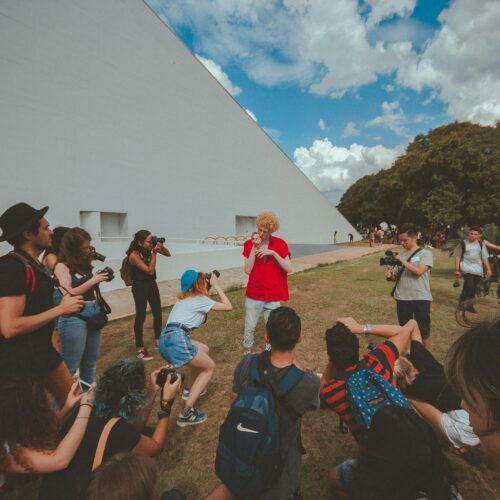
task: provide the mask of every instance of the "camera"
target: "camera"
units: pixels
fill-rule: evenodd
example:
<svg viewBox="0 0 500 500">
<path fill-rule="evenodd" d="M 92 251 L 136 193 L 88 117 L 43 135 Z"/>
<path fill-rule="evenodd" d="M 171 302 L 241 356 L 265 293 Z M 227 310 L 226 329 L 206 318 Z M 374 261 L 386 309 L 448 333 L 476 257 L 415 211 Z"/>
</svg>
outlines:
<svg viewBox="0 0 500 500">
<path fill-rule="evenodd" d="M 165 385 L 167 378 L 170 373 L 171 377 L 170 382 L 171 384 L 175 383 L 179 375 L 177 373 L 174 368 L 165 368 L 161 369 L 157 376 L 156 381 L 156 385 L 162 387 Z"/>
<path fill-rule="evenodd" d="M 151 242 L 153 247 L 154 247 L 159 243 L 165 243 L 166 239 L 165 237 L 152 236 Z"/>
<path fill-rule="evenodd" d="M 210 280 L 212 276 L 212 272 L 218 279 L 220 277 L 220 273 L 218 270 L 214 270 L 210 273 L 205 273 L 204 275 L 207 285 L 207 289 L 210 290 L 211 286 Z"/>
<path fill-rule="evenodd" d="M 453 287 L 456 288 L 460 287 L 460 283 L 459 279 L 456 279 L 453 283 Z"/>
<path fill-rule="evenodd" d="M 94 261 L 95 260 L 99 260 L 97 261 L 103 262 L 106 260 L 106 256 L 105 256 L 101 254 L 96 251 L 95 247 L 92 246 L 91 249 L 90 259 Z"/>
<path fill-rule="evenodd" d="M 105 268 L 96 272 L 101 273 L 107 273 L 108 275 L 108 279 L 105 281 L 110 282 L 114 279 L 114 273 L 113 269 L 109 267 L 105 267 Z"/>
<path fill-rule="evenodd" d="M 380 266 L 395 266 L 399 264 L 395 257 L 397 255 L 397 251 L 396 253 L 391 250 L 387 250 L 385 253 L 386 257 L 382 258 L 380 258 Z"/>
</svg>

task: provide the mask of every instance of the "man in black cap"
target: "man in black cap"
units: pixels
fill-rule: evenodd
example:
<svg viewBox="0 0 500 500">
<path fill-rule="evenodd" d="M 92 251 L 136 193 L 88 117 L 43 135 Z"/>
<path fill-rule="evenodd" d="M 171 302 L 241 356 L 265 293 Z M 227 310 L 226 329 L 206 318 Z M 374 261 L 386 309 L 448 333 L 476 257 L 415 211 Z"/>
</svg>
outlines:
<svg viewBox="0 0 500 500">
<path fill-rule="evenodd" d="M 42 378 L 44 385 L 53 395 L 59 405 L 63 405 L 73 381 L 61 357 L 52 345 L 52 335 L 55 319 L 61 315 L 77 314 L 83 308 L 83 297 L 65 295 L 59 305 L 54 307 L 53 298 L 54 281 L 51 276 L 40 263 L 39 257 L 51 244 L 52 232 L 44 216 L 49 207 L 37 210 L 25 203 L 18 203 L 5 211 L 0 217 L 1 241 L 7 241 L 15 249 L 0 258 L 0 376 L 8 373 L 29 372 Z"/>
</svg>

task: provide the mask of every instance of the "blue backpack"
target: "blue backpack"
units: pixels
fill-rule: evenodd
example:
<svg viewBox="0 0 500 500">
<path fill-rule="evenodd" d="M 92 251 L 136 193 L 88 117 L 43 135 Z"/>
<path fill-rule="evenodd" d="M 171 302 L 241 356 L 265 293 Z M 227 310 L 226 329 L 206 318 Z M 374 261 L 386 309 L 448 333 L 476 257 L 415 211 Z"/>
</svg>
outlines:
<svg viewBox="0 0 500 500">
<path fill-rule="evenodd" d="M 412 406 L 408 399 L 402 394 L 400 390 L 384 379 L 382 376 L 367 368 L 364 368 L 349 376 L 346 382 L 346 392 L 353 416 L 358 424 L 365 432 L 369 430 L 372 419 L 377 410 L 383 406 L 392 405 L 411 409 Z"/>
<path fill-rule="evenodd" d="M 216 475 L 236 496 L 246 499 L 256 498 L 273 485 L 279 478 L 282 471 L 283 461 L 280 451 L 279 412 L 284 409 L 292 413 L 282 398 L 302 379 L 305 373 L 292 364 L 280 380 L 276 380 L 270 365 L 269 353 L 251 356 L 251 384 L 240 391 L 220 429 L 219 440 L 215 462 Z"/>
</svg>

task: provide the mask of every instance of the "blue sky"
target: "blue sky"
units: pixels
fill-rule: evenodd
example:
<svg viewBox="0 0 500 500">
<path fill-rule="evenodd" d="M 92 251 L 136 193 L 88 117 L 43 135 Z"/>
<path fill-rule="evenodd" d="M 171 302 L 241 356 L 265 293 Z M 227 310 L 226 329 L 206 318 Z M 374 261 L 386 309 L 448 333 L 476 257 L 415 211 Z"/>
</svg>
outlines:
<svg viewBox="0 0 500 500">
<path fill-rule="evenodd" d="M 494 124 L 500 115 L 500 0 L 146 0 L 149 4 L 244 108 L 249 111 L 285 152 L 335 205 L 350 184 L 362 176 L 390 166 L 415 135 L 449 122 L 466 120 L 488 125 Z"/>
</svg>

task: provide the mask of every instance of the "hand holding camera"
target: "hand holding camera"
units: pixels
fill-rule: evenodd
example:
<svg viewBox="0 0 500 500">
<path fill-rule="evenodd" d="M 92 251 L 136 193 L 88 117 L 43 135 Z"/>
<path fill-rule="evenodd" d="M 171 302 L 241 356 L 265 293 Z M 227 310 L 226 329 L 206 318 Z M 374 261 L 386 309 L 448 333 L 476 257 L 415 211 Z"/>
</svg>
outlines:
<svg viewBox="0 0 500 500">
<path fill-rule="evenodd" d="M 253 245 L 255 249 L 259 248 L 262 243 L 262 240 L 257 232 L 253 232 L 251 235 L 251 240 Z"/>
<path fill-rule="evenodd" d="M 182 380 L 182 376 L 176 372 L 176 370 L 170 366 L 166 366 L 154 371 L 151 375 L 151 379 L 154 385 L 161 390 L 161 404 L 172 402 L 180 391 Z"/>
<path fill-rule="evenodd" d="M 207 288 L 209 291 L 212 286 L 216 287 L 218 285 L 218 281 L 217 278 L 220 277 L 220 273 L 218 270 L 214 270 L 210 273 L 205 273 L 205 279 L 207 284 Z"/>
<path fill-rule="evenodd" d="M 94 276 L 96 283 L 97 284 L 104 281 L 111 282 L 114 278 L 114 273 L 113 269 L 109 267 L 105 267 L 104 269 L 97 271 L 95 275 Z"/>
<path fill-rule="evenodd" d="M 61 309 L 63 316 L 68 316 L 80 313 L 84 306 L 83 296 L 79 295 L 73 296 L 69 294 L 66 294 L 62 296 L 61 302 L 59 306 Z"/>
</svg>

